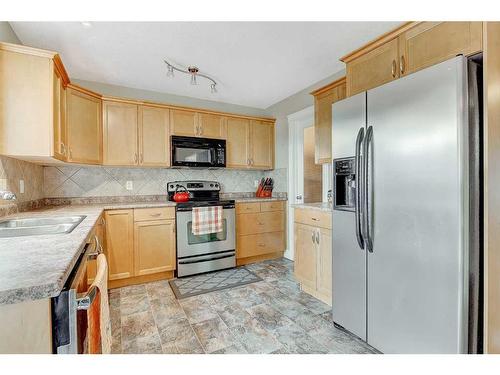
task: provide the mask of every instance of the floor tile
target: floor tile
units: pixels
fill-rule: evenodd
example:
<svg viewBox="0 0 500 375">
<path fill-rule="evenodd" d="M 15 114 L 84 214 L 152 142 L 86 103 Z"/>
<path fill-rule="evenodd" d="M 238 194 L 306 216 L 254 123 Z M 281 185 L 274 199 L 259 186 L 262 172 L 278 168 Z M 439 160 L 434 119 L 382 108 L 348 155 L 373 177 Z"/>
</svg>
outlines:
<svg viewBox="0 0 500 375">
<path fill-rule="evenodd" d="M 168 327 L 160 331 L 160 338 L 164 352 L 174 352 L 174 347 L 176 353 L 182 354 L 197 353 L 204 353 L 203 349 L 199 341 L 194 332 L 192 327 L 187 319 L 185 319 L 172 324 Z"/>
<path fill-rule="evenodd" d="M 238 340 L 248 353 L 266 354 L 277 350 L 282 347 L 281 343 L 268 331 L 264 329 L 256 319 L 252 319 L 244 325 L 241 325 L 231 328 L 231 331 L 236 340 Z"/>
<path fill-rule="evenodd" d="M 199 295 L 182 300 L 179 301 L 181 306 L 186 314 L 188 318 L 190 323 L 195 324 L 207 320 L 213 319 L 218 317 L 217 312 L 214 310 L 213 305 L 210 301 L 207 296 L 203 295 Z"/>
<path fill-rule="evenodd" d="M 201 344 L 206 352 L 209 353 L 231 346 L 234 342 L 234 338 L 230 331 L 219 316 L 213 319 L 207 320 L 193 325 L 193 329 L 199 339 Z"/>
<path fill-rule="evenodd" d="M 154 299 L 150 301 L 154 319 L 157 326 L 160 331 L 171 326 L 172 324 L 186 319 L 187 317 L 184 311 L 180 305 L 176 300 L 172 301 L 169 300 L 167 301 L 160 299 Z"/>
<path fill-rule="evenodd" d="M 154 321 L 151 311 L 146 311 L 128 315 L 122 316 L 121 320 L 122 324 L 122 330 L 121 334 L 122 340 L 122 345 L 123 347 L 123 342 L 128 341 L 135 339 L 139 337 L 143 337 L 151 335 L 157 332 L 157 328 Z"/>
<path fill-rule="evenodd" d="M 120 307 L 121 315 L 128 315 L 140 312 L 149 311 L 150 307 L 148 296 L 144 293 L 145 294 L 135 294 L 125 297 L 121 296 Z"/>
<path fill-rule="evenodd" d="M 140 285 L 135 285 L 123 287 L 120 289 L 120 293 L 122 297 L 134 295 L 139 294 L 144 294 L 146 293 L 146 289 L 145 284 L 138 284 Z"/>
<path fill-rule="evenodd" d="M 158 354 L 162 353 L 162 348 L 160 340 L 158 333 L 155 333 L 149 336 L 139 337 L 135 339 L 127 341 L 122 344 L 122 350 L 124 354 L 130 353 L 137 354 Z"/>
</svg>

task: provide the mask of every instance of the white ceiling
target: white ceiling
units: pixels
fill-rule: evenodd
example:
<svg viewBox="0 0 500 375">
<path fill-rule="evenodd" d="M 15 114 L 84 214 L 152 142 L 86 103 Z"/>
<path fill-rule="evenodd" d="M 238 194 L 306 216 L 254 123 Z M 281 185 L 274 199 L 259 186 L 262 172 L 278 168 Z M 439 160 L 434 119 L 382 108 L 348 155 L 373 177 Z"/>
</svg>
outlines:
<svg viewBox="0 0 500 375">
<path fill-rule="evenodd" d="M 61 56 L 71 78 L 93 81 L 242 105 L 264 109 L 277 102 L 343 69 L 343 64 L 338 59 L 345 54 L 398 25 L 399 22 L 179 22 L 92 22 L 89 28 L 78 22 L 11 22 L 12 27 L 23 44 L 30 46 L 58 51 Z M 205 73 L 218 80 L 218 94 L 210 94 L 208 82 L 200 78 L 197 86 L 189 85 L 189 76 L 178 73 L 173 79 L 167 78 L 163 59 L 168 59 L 182 66 L 197 65 L 201 73 Z"/>
</svg>

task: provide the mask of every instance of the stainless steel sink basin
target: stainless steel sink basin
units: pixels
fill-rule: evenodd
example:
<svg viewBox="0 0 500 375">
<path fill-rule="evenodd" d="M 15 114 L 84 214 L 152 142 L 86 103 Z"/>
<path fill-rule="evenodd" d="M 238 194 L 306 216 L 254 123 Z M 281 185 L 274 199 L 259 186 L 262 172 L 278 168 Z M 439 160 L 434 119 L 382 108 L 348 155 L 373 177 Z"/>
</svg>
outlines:
<svg viewBox="0 0 500 375">
<path fill-rule="evenodd" d="M 27 236 L 50 234 L 54 234 L 69 233 L 84 220 L 86 216 L 66 216 L 64 217 L 43 217 L 35 218 L 15 219 L 0 221 L 0 238 L 10 237 Z"/>
</svg>

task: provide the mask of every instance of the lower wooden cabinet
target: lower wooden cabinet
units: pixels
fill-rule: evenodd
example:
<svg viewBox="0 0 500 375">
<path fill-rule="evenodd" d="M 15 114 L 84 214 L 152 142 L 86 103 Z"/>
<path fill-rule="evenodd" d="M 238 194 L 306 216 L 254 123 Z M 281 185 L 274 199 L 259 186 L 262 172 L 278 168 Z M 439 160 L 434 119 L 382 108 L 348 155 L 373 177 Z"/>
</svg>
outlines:
<svg viewBox="0 0 500 375">
<path fill-rule="evenodd" d="M 175 209 L 171 207 L 133 209 L 123 210 L 111 210 L 105 212 L 106 232 L 106 251 L 109 267 L 109 280 L 115 282 L 110 283 L 110 287 L 120 286 L 171 277 L 176 267 L 176 254 Z"/>
<path fill-rule="evenodd" d="M 238 265 L 246 264 L 265 259 L 277 258 L 282 256 L 286 246 L 285 233 L 285 209 L 284 201 L 274 201 L 270 202 L 263 202 L 241 203 L 236 203 L 236 256 Z"/>
<path fill-rule="evenodd" d="M 113 280 L 129 278 L 134 275 L 133 226 L 133 209 L 126 210 L 114 210 L 105 212 L 106 232 L 106 256 L 108 261 L 109 273 L 109 280 Z"/>
<path fill-rule="evenodd" d="M 325 212 L 314 210 L 296 209 L 295 214 L 294 235 L 295 239 L 294 272 L 295 276 L 300 283 L 303 291 L 310 294 L 328 304 L 332 305 L 332 247 L 331 218 L 326 216 Z"/>
<path fill-rule="evenodd" d="M 134 222 L 134 259 L 135 267 L 134 275 L 138 276 L 167 271 L 173 271 L 176 265 L 175 242 L 176 237 L 175 230 L 175 220 L 157 220 L 155 221 Z"/>
</svg>

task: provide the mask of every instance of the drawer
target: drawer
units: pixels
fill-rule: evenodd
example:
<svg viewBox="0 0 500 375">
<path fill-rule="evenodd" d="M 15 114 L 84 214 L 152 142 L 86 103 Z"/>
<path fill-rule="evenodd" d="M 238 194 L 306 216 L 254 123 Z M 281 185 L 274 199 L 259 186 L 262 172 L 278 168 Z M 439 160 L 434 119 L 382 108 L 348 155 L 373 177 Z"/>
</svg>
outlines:
<svg viewBox="0 0 500 375">
<path fill-rule="evenodd" d="M 161 220 L 164 219 L 175 219 L 175 207 L 160 207 L 158 208 L 154 208 L 134 209 L 134 221 Z"/>
<path fill-rule="evenodd" d="M 261 205 L 261 212 L 276 211 L 283 211 L 284 209 L 284 201 L 272 201 L 268 202 L 262 202 Z"/>
<path fill-rule="evenodd" d="M 258 203 L 237 203 L 236 206 L 236 214 L 249 213 L 256 213 L 260 212 L 260 203 L 256 202 Z"/>
<path fill-rule="evenodd" d="M 285 239 L 284 232 L 273 232 L 271 233 L 254 234 L 252 235 L 238 236 L 237 241 L 237 258 L 243 258 L 273 253 L 285 251 Z"/>
<path fill-rule="evenodd" d="M 237 235 L 243 235 L 263 233 L 276 232 L 285 230 L 284 215 L 284 211 L 275 211 L 271 212 L 252 213 L 241 215 L 237 215 L 236 229 Z"/>
<path fill-rule="evenodd" d="M 294 220 L 295 222 L 313 226 L 327 229 L 331 229 L 331 213 L 317 210 L 307 209 L 303 209 L 297 208 L 294 212 Z"/>
</svg>

